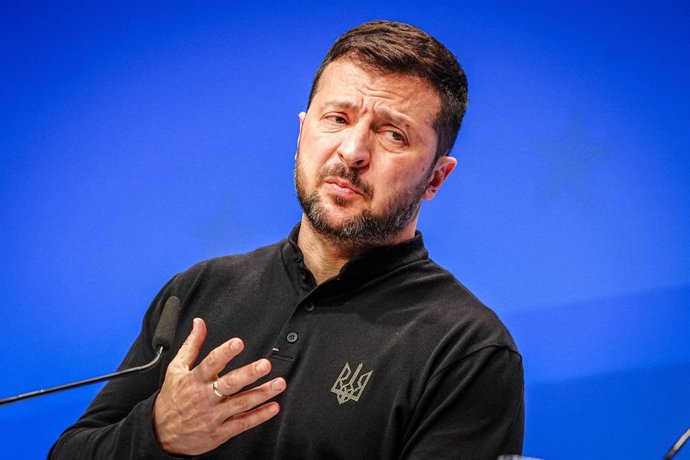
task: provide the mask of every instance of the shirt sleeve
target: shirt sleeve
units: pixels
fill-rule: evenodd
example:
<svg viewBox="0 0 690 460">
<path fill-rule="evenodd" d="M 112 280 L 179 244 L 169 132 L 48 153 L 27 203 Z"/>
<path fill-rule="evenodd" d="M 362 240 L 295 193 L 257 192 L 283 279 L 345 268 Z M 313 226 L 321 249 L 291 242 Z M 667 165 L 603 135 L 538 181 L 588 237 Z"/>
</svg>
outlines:
<svg viewBox="0 0 690 460">
<path fill-rule="evenodd" d="M 521 454 L 524 434 L 524 397 L 522 359 L 516 351 L 501 347 L 486 347 L 437 372 L 429 381 L 418 403 L 408 428 L 400 458 L 406 459 L 425 458 L 443 459 L 448 458 L 463 458 L 481 460 L 494 460 L 501 454 Z"/>
<path fill-rule="evenodd" d="M 53 446 L 48 456 L 49 459 L 137 459 L 166 460 L 176 458 L 167 455 L 160 446 L 156 437 L 152 417 L 153 407 L 166 366 L 165 362 L 149 370 L 109 381 L 99 393 L 81 418 L 61 435 Z M 153 332 L 160 316 L 163 304 L 168 297 L 165 286 L 160 292 L 145 315 L 141 332 L 118 368 L 123 369 L 141 365 L 151 361 L 155 355 L 152 343 Z"/>
</svg>

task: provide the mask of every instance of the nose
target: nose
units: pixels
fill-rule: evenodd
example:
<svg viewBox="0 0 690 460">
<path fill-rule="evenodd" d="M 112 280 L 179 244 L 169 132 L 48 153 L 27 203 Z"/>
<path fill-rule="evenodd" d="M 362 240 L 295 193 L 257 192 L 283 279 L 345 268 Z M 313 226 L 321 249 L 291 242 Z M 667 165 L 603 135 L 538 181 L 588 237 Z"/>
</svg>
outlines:
<svg viewBox="0 0 690 460">
<path fill-rule="evenodd" d="M 370 143 L 371 141 L 370 132 L 366 126 L 353 125 L 343 132 L 341 140 L 337 152 L 342 163 L 352 169 L 362 169 L 368 166 L 370 161 L 371 151 Z"/>
</svg>

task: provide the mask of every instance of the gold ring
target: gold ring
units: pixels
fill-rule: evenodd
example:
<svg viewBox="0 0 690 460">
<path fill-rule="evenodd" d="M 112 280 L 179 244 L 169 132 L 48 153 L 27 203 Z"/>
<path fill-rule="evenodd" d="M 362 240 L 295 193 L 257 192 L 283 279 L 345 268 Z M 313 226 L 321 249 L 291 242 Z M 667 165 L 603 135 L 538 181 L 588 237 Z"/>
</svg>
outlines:
<svg viewBox="0 0 690 460">
<path fill-rule="evenodd" d="M 227 398 L 230 395 L 226 395 L 221 392 L 218 388 L 218 380 L 215 380 L 212 385 L 212 388 L 215 395 L 220 398 L 223 399 Z"/>
</svg>

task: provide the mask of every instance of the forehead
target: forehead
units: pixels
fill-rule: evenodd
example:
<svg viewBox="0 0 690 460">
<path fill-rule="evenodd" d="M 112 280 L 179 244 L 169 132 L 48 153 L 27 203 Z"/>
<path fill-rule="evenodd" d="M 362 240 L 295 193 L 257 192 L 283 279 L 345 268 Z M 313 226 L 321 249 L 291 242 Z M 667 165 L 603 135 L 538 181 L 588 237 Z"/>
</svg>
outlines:
<svg viewBox="0 0 690 460">
<path fill-rule="evenodd" d="M 429 125 L 433 125 L 440 108 L 440 99 L 437 91 L 425 80 L 417 76 L 398 73 L 387 73 L 364 67 L 348 58 L 343 58 L 330 63 L 322 73 L 313 97 L 312 104 L 318 106 L 335 104 L 353 108 L 371 106 L 381 113 L 396 113 L 404 116 L 413 117 L 418 121 Z"/>
</svg>

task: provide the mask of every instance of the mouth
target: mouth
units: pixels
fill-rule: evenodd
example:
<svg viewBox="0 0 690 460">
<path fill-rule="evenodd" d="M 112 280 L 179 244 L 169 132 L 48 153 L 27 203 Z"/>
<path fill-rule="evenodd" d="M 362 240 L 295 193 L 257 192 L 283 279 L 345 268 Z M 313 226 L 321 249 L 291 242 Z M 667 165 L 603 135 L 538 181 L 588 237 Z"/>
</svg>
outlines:
<svg viewBox="0 0 690 460">
<path fill-rule="evenodd" d="M 364 195 L 363 191 L 362 191 L 349 181 L 345 179 L 338 177 L 329 177 L 324 180 L 324 183 L 334 185 L 340 188 L 349 190 L 360 195 Z"/>
<path fill-rule="evenodd" d="M 345 179 L 338 177 L 331 176 L 326 178 L 323 182 L 328 188 L 330 190 L 340 195 L 345 196 L 350 196 L 359 195 L 366 198 L 366 194 L 364 192 L 349 181 Z"/>
</svg>

